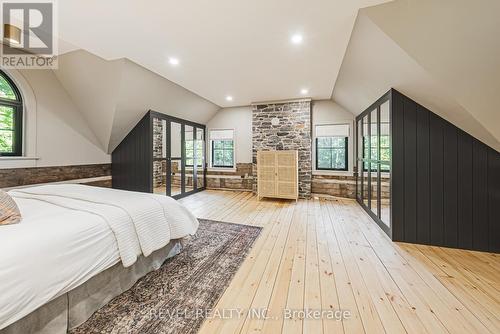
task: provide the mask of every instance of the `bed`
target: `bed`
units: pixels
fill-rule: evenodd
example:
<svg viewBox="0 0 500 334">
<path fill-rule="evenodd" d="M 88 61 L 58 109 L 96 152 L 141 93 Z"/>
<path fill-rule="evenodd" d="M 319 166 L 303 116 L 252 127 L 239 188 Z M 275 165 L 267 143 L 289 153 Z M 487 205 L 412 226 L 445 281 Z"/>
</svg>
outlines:
<svg viewBox="0 0 500 334">
<path fill-rule="evenodd" d="M 131 287 L 140 277 L 157 268 L 168 258 L 180 253 L 180 239 L 195 233 L 198 227 L 198 221 L 189 211 L 173 199 L 165 196 L 78 185 L 47 185 L 10 191 L 23 216 L 22 223 L 0 227 L 0 333 L 64 333 L 82 323 L 112 298 Z"/>
</svg>

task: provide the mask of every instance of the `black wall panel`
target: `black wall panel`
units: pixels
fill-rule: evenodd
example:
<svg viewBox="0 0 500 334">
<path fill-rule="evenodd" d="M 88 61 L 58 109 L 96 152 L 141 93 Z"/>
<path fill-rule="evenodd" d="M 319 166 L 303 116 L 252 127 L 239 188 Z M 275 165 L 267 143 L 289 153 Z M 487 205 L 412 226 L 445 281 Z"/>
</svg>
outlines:
<svg viewBox="0 0 500 334">
<path fill-rule="evenodd" d="M 488 208 L 488 148 L 483 144 L 477 140 L 474 139 L 473 144 L 473 248 L 479 250 L 488 250 L 489 239 L 488 232 L 489 225 Z"/>
<path fill-rule="evenodd" d="M 403 99 L 404 117 L 404 187 L 405 191 L 404 202 L 404 240 L 408 242 L 417 242 L 417 161 L 416 157 L 417 145 L 417 117 L 416 104 L 407 99 Z"/>
<path fill-rule="evenodd" d="M 444 232 L 444 245 L 448 247 L 457 247 L 457 232 L 458 228 L 457 223 L 457 212 L 458 208 L 457 204 L 458 198 L 457 199 L 458 180 L 457 157 L 458 153 L 457 148 L 457 128 L 448 123 L 445 123 L 443 134 L 443 144 L 444 150 L 443 154 L 444 161 L 443 200 L 443 218 Z"/>
<path fill-rule="evenodd" d="M 443 211 L 443 196 L 444 188 L 443 184 L 444 176 L 444 153 L 443 132 L 444 124 L 443 120 L 434 114 L 429 113 L 430 121 L 430 131 L 429 135 L 430 147 L 430 192 L 428 195 L 430 199 L 430 244 L 435 245 L 443 245 L 444 241 L 444 225 L 443 220 L 444 216 Z"/>
<path fill-rule="evenodd" d="M 130 190 L 144 192 L 151 192 L 152 188 L 152 144 L 152 136 L 150 128 L 149 112 L 139 122 L 124 139 L 112 153 L 112 180 L 113 188 L 126 190 Z"/>
<path fill-rule="evenodd" d="M 496 252 L 500 252 L 500 153 L 487 146 L 412 100 L 392 89 L 391 97 L 393 154 L 392 159 L 392 186 L 393 240 L 442 246 Z"/>
<path fill-rule="evenodd" d="M 392 183 L 391 190 L 391 196 L 392 222 L 404 222 L 404 159 L 393 159 L 392 164 L 392 168 L 391 179 Z M 402 138 L 404 138 L 404 115 L 403 111 L 398 113 L 392 113 L 391 117 L 392 129 L 392 137 L 400 139 L 397 141 L 393 139 L 392 150 L 393 156 L 404 157 L 404 145 Z M 404 240 L 404 224 L 392 223 L 392 240 L 399 241 Z M 393 107 L 398 110 L 403 110 L 403 100 L 402 95 L 394 95 L 393 93 L 391 103 Z"/>
<path fill-rule="evenodd" d="M 489 197 L 488 201 L 489 241 L 489 251 L 500 253 L 500 177 L 500 154 L 491 148 L 488 151 L 488 193 Z"/>
<path fill-rule="evenodd" d="M 429 195 L 430 189 L 430 150 L 429 143 L 430 139 L 429 135 L 430 127 L 429 114 L 423 110 L 421 106 L 417 106 L 417 158 L 416 156 L 417 164 L 417 203 L 417 239 L 421 243 L 428 244 L 430 241 L 430 199 Z"/>
<path fill-rule="evenodd" d="M 473 138 L 459 129 L 458 136 L 457 164 L 458 172 L 458 204 L 457 211 L 458 215 L 457 219 L 458 231 L 458 247 L 461 248 L 471 249 L 473 245 L 472 241 L 473 205 L 473 188 L 472 186 L 473 182 L 472 178 L 473 168 L 473 159 L 472 148 Z"/>
</svg>

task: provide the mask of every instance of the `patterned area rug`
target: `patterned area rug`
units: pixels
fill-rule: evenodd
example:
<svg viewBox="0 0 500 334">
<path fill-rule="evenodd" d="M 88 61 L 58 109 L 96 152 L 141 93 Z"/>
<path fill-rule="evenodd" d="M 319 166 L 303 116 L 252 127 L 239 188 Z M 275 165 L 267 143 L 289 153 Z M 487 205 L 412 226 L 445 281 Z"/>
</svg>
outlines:
<svg viewBox="0 0 500 334">
<path fill-rule="evenodd" d="M 257 227 L 204 220 L 200 219 L 200 225 L 197 235 L 189 240 L 180 254 L 166 261 L 159 270 L 153 272 L 140 279 L 132 288 L 114 299 L 96 313 L 86 322 L 70 332 L 74 334 L 105 333 L 197 333 L 210 309 L 214 307 L 247 255 L 252 245 L 261 232 L 261 228 Z"/>
</svg>

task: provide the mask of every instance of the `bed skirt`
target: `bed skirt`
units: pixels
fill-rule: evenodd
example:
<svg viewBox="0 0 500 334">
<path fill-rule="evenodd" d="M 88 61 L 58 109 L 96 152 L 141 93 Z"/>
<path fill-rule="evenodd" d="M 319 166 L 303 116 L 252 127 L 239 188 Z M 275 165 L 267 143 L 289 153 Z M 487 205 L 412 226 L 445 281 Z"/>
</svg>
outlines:
<svg viewBox="0 0 500 334">
<path fill-rule="evenodd" d="M 96 311 L 105 305 L 112 299 L 130 288 L 142 277 L 148 273 L 158 269 L 165 260 L 180 253 L 182 247 L 179 240 L 173 240 L 165 247 L 154 252 L 148 257 L 141 256 L 131 267 L 124 268 L 121 262 L 118 263 L 92 278 L 80 286 L 42 306 L 23 318 L 5 328 L 0 330 L 0 334 L 26 334 L 30 333 L 43 334 L 63 334 L 85 322 Z"/>
</svg>

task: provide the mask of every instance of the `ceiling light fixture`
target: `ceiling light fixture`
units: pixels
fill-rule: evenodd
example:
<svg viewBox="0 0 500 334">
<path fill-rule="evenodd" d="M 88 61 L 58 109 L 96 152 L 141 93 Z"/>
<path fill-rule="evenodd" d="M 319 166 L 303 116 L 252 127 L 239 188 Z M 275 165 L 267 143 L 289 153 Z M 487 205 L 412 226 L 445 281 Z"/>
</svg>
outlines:
<svg viewBox="0 0 500 334">
<path fill-rule="evenodd" d="M 226 101 L 232 101 L 233 99 L 233 97 L 229 95 L 227 96 L 226 97 Z"/>
<path fill-rule="evenodd" d="M 170 57 L 169 59 L 169 63 L 174 66 L 180 65 L 179 64 L 179 59 L 178 59 L 174 57 Z"/>
<path fill-rule="evenodd" d="M 305 88 L 301 89 L 300 93 L 303 95 L 307 95 L 309 92 L 309 90 Z"/>
<path fill-rule="evenodd" d="M 297 45 L 302 43 L 303 39 L 303 36 L 300 34 L 295 34 L 291 37 L 291 41 L 292 43 Z"/>
<path fill-rule="evenodd" d="M 8 41 L 11 44 L 20 44 L 21 42 L 21 29 L 13 25 L 9 24 L 4 24 L 4 40 Z"/>
</svg>

